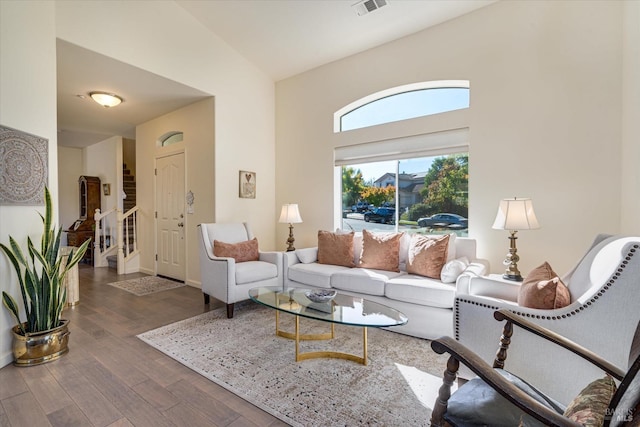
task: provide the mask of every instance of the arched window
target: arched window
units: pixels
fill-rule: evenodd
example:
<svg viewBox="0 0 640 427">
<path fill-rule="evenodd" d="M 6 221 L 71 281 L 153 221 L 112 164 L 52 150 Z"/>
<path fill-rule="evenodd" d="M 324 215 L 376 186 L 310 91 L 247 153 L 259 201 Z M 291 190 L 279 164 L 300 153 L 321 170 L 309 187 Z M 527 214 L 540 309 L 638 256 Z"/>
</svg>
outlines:
<svg viewBox="0 0 640 427">
<path fill-rule="evenodd" d="M 159 145 L 162 147 L 170 145 L 184 141 L 183 140 L 183 132 L 179 131 L 173 131 L 166 133 L 159 138 Z"/>
<path fill-rule="evenodd" d="M 336 113 L 337 121 L 334 131 L 338 132 L 350 130 L 445 112 L 452 111 L 469 107 L 469 81 L 434 81 L 432 82 L 424 82 L 396 87 L 370 95 L 348 105 Z"/>
<path fill-rule="evenodd" d="M 441 234 L 454 232 L 462 237 L 468 235 L 468 127 L 464 125 L 453 128 L 441 128 L 436 132 L 408 136 L 404 135 L 378 140 L 356 141 L 352 144 L 336 147 L 334 154 L 335 163 L 341 182 L 336 188 L 342 202 L 342 228 L 358 231 L 364 229 L 399 230 L 411 233 Z M 334 132 L 342 132 L 440 113 L 458 114 L 453 111 L 469 108 L 469 81 L 437 81 L 401 86 L 372 94 L 342 108 L 334 114 Z M 348 132 L 342 141 L 351 139 Z"/>
</svg>

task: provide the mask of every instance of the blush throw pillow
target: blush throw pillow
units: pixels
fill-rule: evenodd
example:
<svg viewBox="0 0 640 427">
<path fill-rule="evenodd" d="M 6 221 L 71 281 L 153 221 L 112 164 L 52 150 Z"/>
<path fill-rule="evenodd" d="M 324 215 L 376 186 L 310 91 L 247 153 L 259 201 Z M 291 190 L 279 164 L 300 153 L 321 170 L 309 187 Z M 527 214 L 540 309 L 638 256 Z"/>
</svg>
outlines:
<svg viewBox="0 0 640 427">
<path fill-rule="evenodd" d="M 611 400 L 617 389 L 616 385 L 612 377 L 608 375 L 606 377 L 594 381 L 589 384 L 573 399 L 564 412 L 564 416 L 585 426 L 602 426 L 605 419 L 607 409 Z"/>
<path fill-rule="evenodd" d="M 336 265 L 350 267 L 355 267 L 354 259 L 353 244 L 354 233 L 334 233 L 327 231 L 318 231 L 318 263 Z"/>
<path fill-rule="evenodd" d="M 234 243 L 227 243 L 216 240 L 214 240 L 213 251 L 215 256 L 220 257 L 227 257 L 234 258 L 237 263 L 259 260 L 259 251 L 257 237 L 251 240 Z"/>
<path fill-rule="evenodd" d="M 407 267 L 407 272 L 436 279 L 440 279 L 442 269 L 447 260 L 448 250 L 449 235 L 437 236 L 427 236 L 414 234 L 411 240 L 408 254 Z"/>
<path fill-rule="evenodd" d="M 556 309 L 564 307 L 570 304 L 570 292 L 566 286 L 552 269 L 548 262 L 544 262 L 543 264 L 532 270 L 521 285 L 518 296 L 517 301 L 520 306 L 538 309 Z"/>
<path fill-rule="evenodd" d="M 399 272 L 399 250 L 401 237 L 405 233 L 372 233 L 367 230 L 363 230 L 363 246 L 362 253 L 360 258 L 359 267 L 383 270 L 395 272 Z"/>
</svg>

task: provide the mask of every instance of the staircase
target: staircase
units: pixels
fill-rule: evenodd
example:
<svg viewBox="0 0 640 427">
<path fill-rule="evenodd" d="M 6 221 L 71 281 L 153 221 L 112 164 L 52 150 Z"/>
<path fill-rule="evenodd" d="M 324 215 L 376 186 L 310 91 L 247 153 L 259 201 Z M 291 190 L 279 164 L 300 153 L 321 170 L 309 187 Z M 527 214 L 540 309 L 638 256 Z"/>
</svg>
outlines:
<svg viewBox="0 0 640 427">
<path fill-rule="evenodd" d="M 123 190 L 127 197 L 123 201 L 123 211 L 126 212 L 136 206 L 136 185 L 135 178 L 129 169 L 127 169 L 126 164 L 123 164 Z M 109 255 L 107 258 L 109 268 L 117 270 L 117 255 Z M 131 236 L 129 242 L 123 242 L 127 245 L 131 246 L 134 242 L 130 241 L 133 239 L 133 226 L 129 221 L 128 225 L 129 231 L 125 230 L 124 234 Z"/>
</svg>

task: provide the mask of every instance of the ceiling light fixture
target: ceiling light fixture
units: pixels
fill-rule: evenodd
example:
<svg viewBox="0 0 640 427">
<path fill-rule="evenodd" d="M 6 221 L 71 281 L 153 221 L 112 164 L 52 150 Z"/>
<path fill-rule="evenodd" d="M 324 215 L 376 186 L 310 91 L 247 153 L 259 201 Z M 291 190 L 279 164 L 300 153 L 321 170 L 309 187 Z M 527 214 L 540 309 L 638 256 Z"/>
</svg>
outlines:
<svg viewBox="0 0 640 427">
<path fill-rule="evenodd" d="M 92 99 L 96 102 L 102 106 L 106 108 L 114 107 L 120 104 L 123 100 L 122 98 L 114 94 L 109 93 L 105 92 L 99 92 L 90 92 L 89 94 Z"/>
</svg>

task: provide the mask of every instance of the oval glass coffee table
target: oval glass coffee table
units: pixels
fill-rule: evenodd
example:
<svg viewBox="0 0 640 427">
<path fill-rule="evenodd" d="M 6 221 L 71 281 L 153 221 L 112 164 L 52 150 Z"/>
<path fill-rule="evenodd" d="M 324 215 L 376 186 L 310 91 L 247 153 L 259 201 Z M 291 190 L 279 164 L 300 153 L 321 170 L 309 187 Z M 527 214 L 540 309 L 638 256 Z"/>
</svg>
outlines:
<svg viewBox="0 0 640 427">
<path fill-rule="evenodd" d="M 295 340 L 296 361 L 318 358 L 339 358 L 353 361 L 367 365 L 367 327 L 386 327 L 403 325 L 407 323 L 408 319 L 404 314 L 388 306 L 358 297 L 337 293 L 334 298 L 326 302 L 313 302 L 305 295 L 310 289 L 299 289 L 295 288 L 286 290 L 278 287 L 260 287 L 249 290 L 249 296 L 253 301 L 276 310 L 275 317 L 276 335 Z M 363 356 L 333 351 L 318 351 L 301 353 L 299 349 L 299 340 L 314 340 L 331 339 L 335 337 L 335 324 L 339 324 L 359 327 L 363 329 Z M 300 317 L 331 323 L 331 332 L 320 334 L 301 334 L 299 322 Z M 295 332 L 282 331 L 279 327 L 279 312 L 289 313 L 295 316 Z"/>
</svg>

